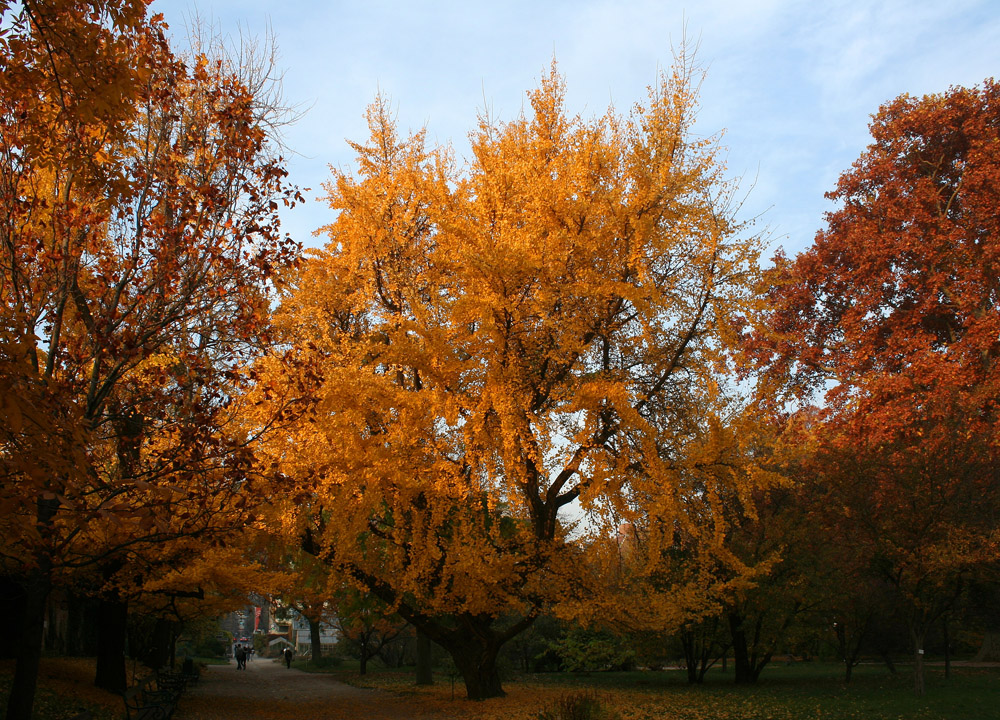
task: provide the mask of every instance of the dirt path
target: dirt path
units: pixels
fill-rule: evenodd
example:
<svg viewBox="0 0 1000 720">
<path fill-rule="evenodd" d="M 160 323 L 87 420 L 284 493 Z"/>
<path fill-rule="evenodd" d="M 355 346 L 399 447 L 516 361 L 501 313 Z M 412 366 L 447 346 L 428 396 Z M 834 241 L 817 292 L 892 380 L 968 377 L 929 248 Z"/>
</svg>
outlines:
<svg viewBox="0 0 1000 720">
<path fill-rule="evenodd" d="M 234 660 L 228 665 L 214 665 L 207 668 L 196 685 L 189 687 L 182 697 L 174 716 L 175 720 L 333 720 L 364 718 L 368 720 L 428 720 L 442 716 L 418 713 L 405 699 L 377 690 L 354 688 L 324 674 L 314 674 L 286 668 L 284 664 L 267 659 L 257 659 L 247 663 L 246 671 L 238 670 Z"/>
</svg>

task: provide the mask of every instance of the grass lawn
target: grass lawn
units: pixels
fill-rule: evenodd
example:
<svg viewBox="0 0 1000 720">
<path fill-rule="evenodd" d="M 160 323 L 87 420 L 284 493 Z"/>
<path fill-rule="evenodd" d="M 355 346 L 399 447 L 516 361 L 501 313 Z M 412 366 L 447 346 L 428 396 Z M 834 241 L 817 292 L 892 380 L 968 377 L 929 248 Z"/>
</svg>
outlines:
<svg viewBox="0 0 1000 720">
<path fill-rule="evenodd" d="M 332 671 L 348 683 L 412 695 L 414 702 L 439 707 L 444 717 L 536 719 L 540 710 L 554 707 L 570 694 L 594 693 L 603 707 L 612 711 L 604 717 L 625 720 L 795 720 L 1000 720 L 1000 668 L 952 667 L 952 677 L 946 681 L 942 667 L 927 668 L 927 694 L 921 698 L 914 696 L 912 671 L 903 665 L 895 676 L 880 665 L 856 667 L 851 684 L 845 685 L 841 665 L 814 662 L 768 667 L 756 686 L 737 687 L 732 684 L 732 672 L 711 671 L 702 687 L 688 686 L 684 671 L 572 674 L 543 674 L 518 677 L 504 682 L 509 697 L 475 704 L 463 701 L 465 690 L 460 678 L 455 681 L 455 701 L 451 700 L 451 676 L 436 674 L 434 688 L 415 688 L 411 669 L 405 672 L 372 667 L 369 675 L 360 677 L 348 661 Z"/>
</svg>

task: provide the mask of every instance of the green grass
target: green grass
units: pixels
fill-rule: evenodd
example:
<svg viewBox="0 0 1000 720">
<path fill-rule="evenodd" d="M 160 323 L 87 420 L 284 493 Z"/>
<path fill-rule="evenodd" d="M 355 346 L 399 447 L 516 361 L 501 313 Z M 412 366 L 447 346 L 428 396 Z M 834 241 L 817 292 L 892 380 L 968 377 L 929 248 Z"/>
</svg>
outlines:
<svg viewBox="0 0 1000 720">
<path fill-rule="evenodd" d="M 952 678 L 945 679 L 943 668 L 928 668 L 925 675 L 927 691 L 923 698 L 914 695 L 912 669 L 904 666 L 893 676 L 882 666 L 863 666 L 856 668 L 850 684 L 844 684 L 842 667 L 832 663 L 800 663 L 795 665 L 766 668 L 757 685 L 737 687 L 732 681 L 732 672 L 710 671 L 703 686 L 688 686 L 684 671 L 612 673 L 533 675 L 529 682 L 544 685 L 564 686 L 568 689 L 624 690 L 636 692 L 636 696 L 669 696 L 683 707 L 688 708 L 690 717 L 731 718 L 735 720 L 822 718 L 826 720 L 856 720 L 860 718 L 875 720 L 1000 720 L 1000 668 L 952 668 Z"/>
<path fill-rule="evenodd" d="M 950 679 L 945 680 L 943 667 L 926 668 L 927 693 L 922 697 L 914 696 L 912 668 L 903 665 L 894 676 L 882 664 L 856 667 L 850 684 L 844 684 L 842 667 L 835 663 L 805 662 L 787 666 L 777 665 L 766 667 L 757 685 L 735 686 L 731 665 L 728 672 L 711 670 L 702 686 L 689 686 L 683 670 L 538 674 L 506 679 L 503 686 L 514 695 L 518 687 L 546 689 L 563 693 L 591 691 L 614 697 L 613 708 L 628 720 L 669 718 L 673 720 L 970 720 L 1000 720 L 1000 668 L 954 667 Z M 350 684 L 407 693 L 413 692 L 414 668 L 386 669 L 376 664 L 369 665 L 369 676 L 361 677 L 348 659 L 333 672 Z M 449 688 L 451 677 L 437 671 L 434 682 Z M 456 696 L 465 696 L 462 680 L 456 679 Z"/>
</svg>

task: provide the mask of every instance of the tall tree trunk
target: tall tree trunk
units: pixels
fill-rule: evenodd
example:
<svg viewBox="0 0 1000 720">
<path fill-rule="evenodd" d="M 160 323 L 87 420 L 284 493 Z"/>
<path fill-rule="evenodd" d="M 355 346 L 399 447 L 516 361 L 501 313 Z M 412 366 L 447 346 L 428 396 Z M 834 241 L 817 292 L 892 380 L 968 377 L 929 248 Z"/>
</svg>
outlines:
<svg viewBox="0 0 1000 720">
<path fill-rule="evenodd" d="M 46 603 L 51 587 L 50 575 L 51 565 L 46 559 L 44 563 L 31 570 L 24 587 L 26 601 L 21 628 L 21 638 L 17 651 L 15 670 L 12 687 L 8 699 L 6 716 L 7 720 L 30 720 L 37 683 L 43 641 Z"/>
<path fill-rule="evenodd" d="M 322 658 L 321 633 L 320 621 L 312 618 L 308 618 L 310 630 L 311 654 L 311 658 L 314 665 L 320 665 Z"/>
<path fill-rule="evenodd" d="M 29 572 L 24 586 L 25 602 L 20 646 L 17 650 L 15 670 L 11 692 L 8 698 L 6 720 L 30 720 L 37 683 L 43 642 L 46 605 L 52 586 L 52 558 L 44 548 L 39 547 L 34 554 L 35 565 Z M 36 505 L 36 526 L 41 537 L 48 537 L 51 531 L 52 521 L 58 508 L 58 500 L 39 498 Z"/>
<path fill-rule="evenodd" d="M 950 679 L 951 662 L 950 645 L 950 639 L 948 617 L 946 615 L 942 617 L 942 623 L 945 658 L 945 678 Z"/>
<path fill-rule="evenodd" d="M 684 652 L 687 678 L 689 684 L 697 684 L 699 680 L 695 647 L 695 639 L 693 631 L 684 631 L 681 635 L 682 647 Z"/>
<path fill-rule="evenodd" d="M 110 598 L 102 597 L 99 602 L 98 615 L 98 650 L 95 686 L 116 694 L 124 693 L 127 688 L 125 661 L 128 607 L 127 602 L 118 598 Z"/>
<path fill-rule="evenodd" d="M 748 645 L 745 631 L 743 627 L 743 619 L 737 612 L 730 612 L 729 617 L 729 623 L 733 646 L 735 672 L 734 673 L 734 681 L 738 684 L 747 684 L 752 683 L 754 679 L 749 656 Z"/>
<path fill-rule="evenodd" d="M 913 641 L 915 654 L 914 673 L 914 689 L 917 696 L 923 696 L 926 691 L 925 684 L 924 661 L 924 633 L 915 629 L 911 629 L 911 637 Z"/>
<path fill-rule="evenodd" d="M 426 634 L 417 629 L 416 650 L 416 685 L 433 685 L 433 675 L 431 663 L 431 640 Z"/>
</svg>

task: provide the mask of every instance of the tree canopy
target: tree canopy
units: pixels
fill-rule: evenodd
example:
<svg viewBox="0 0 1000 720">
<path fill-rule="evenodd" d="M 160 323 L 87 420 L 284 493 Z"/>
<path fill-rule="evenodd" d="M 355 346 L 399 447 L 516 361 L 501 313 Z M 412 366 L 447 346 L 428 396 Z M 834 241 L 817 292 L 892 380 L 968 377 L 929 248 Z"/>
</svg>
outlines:
<svg viewBox="0 0 1000 720">
<path fill-rule="evenodd" d="M 719 387 L 715 375 L 738 332 L 734 324 L 752 301 L 759 242 L 734 221 L 715 142 L 690 136 L 695 100 L 690 66 L 683 59 L 627 118 L 610 111 L 594 121 L 566 115 L 563 81 L 554 67 L 529 96 L 531 112 L 504 124 L 480 116 L 467 167 L 459 168 L 448 148 L 426 148 L 423 131 L 400 138 L 384 98 L 368 108 L 369 141 L 352 144 L 358 156 L 357 176 L 336 171 L 326 190 L 337 219 L 324 230 L 330 241 L 306 261 L 279 311 L 294 362 L 274 370 L 310 398 L 298 427 L 270 447 L 281 467 L 309 500 L 289 509 L 308 545 L 453 653 L 472 698 L 501 693 L 493 661 L 501 644 L 528 625 L 544 605 L 595 591 L 580 560 L 590 536 L 612 537 L 625 519 L 645 528 L 684 523 L 682 476 L 692 438 L 698 436 Z M 573 505 L 588 518 L 576 531 L 563 511 Z M 663 534 L 649 534 L 653 556 L 662 551 Z"/>
</svg>

